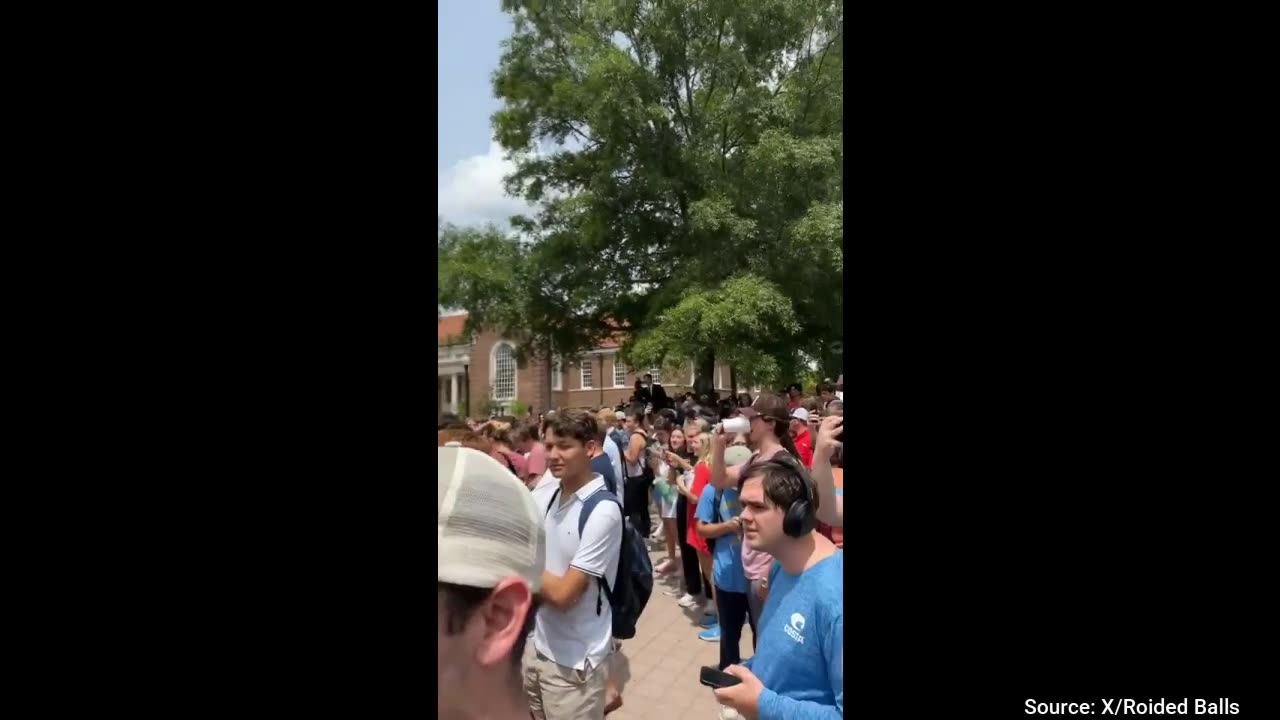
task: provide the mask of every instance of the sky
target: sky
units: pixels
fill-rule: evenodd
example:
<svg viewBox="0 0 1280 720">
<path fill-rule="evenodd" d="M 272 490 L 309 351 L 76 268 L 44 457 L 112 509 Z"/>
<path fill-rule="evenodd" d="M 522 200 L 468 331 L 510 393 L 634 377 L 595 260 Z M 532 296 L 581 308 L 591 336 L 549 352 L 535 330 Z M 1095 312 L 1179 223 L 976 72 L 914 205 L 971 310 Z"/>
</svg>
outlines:
<svg viewBox="0 0 1280 720">
<path fill-rule="evenodd" d="M 491 76 L 498 64 L 501 41 L 510 34 L 511 20 L 499 10 L 499 0 L 438 0 L 438 214 L 448 222 L 465 225 L 493 222 L 505 227 L 508 216 L 528 211 L 523 201 L 504 196 L 501 178 L 513 170 L 513 165 L 504 159 L 502 149 L 493 142 L 490 117 L 501 105 L 492 92 Z"/>
</svg>

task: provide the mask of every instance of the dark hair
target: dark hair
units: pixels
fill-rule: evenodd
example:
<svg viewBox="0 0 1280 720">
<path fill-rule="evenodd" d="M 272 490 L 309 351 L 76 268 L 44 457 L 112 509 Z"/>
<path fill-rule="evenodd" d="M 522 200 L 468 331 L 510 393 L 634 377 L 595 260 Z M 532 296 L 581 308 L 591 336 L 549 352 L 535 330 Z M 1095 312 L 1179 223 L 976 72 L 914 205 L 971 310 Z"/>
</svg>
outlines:
<svg viewBox="0 0 1280 720">
<path fill-rule="evenodd" d="M 438 582 L 438 589 L 444 592 L 444 605 L 446 616 L 446 632 L 450 635 L 455 635 L 463 631 L 470 618 L 492 593 L 492 589 Z M 540 596 L 534 593 L 524 621 L 524 627 L 514 642 L 511 653 L 513 665 L 518 671 L 521 666 L 526 639 L 533 632 L 541 600 Z"/>
<path fill-rule="evenodd" d="M 739 407 L 750 407 L 753 401 L 749 393 L 745 393 L 740 393 L 737 397 L 737 402 Z"/>
<path fill-rule="evenodd" d="M 645 378 L 652 379 L 652 374 L 650 373 L 646 373 L 641 377 Z"/>
<path fill-rule="evenodd" d="M 539 436 L 539 429 L 536 425 L 522 424 L 513 432 L 512 439 L 515 443 L 520 443 L 526 441 L 537 441 Z"/>
<path fill-rule="evenodd" d="M 661 414 L 653 414 L 651 424 L 655 432 L 662 431 L 668 432 L 676 426 L 675 420 Z"/>
<path fill-rule="evenodd" d="M 645 419 L 645 409 L 643 405 L 638 403 L 633 403 L 626 408 L 625 413 L 625 417 L 634 421 L 638 424 L 643 424 Z"/>
<path fill-rule="evenodd" d="M 788 394 L 793 388 L 798 392 L 803 393 L 803 386 L 799 383 L 793 383 L 788 385 L 785 389 Z"/>
<path fill-rule="evenodd" d="M 732 399 L 726 398 L 718 401 L 718 412 L 721 420 L 729 418 L 736 413 L 738 407 Z"/>
<path fill-rule="evenodd" d="M 781 445 L 794 459 L 800 459 L 800 455 L 793 439 L 787 429 L 782 429 L 778 438 Z M 775 434 L 777 434 L 777 428 L 775 428 Z"/>
<path fill-rule="evenodd" d="M 584 411 L 574 410 L 559 414 L 547 422 L 547 430 L 552 431 L 558 436 L 572 438 L 585 444 L 597 441 L 599 429 L 595 416 Z"/>
<path fill-rule="evenodd" d="M 827 382 L 823 382 L 818 384 L 816 390 L 819 395 L 824 392 L 835 393 L 835 387 L 833 383 Z"/>
<path fill-rule="evenodd" d="M 791 419 L 787 410 L 787 402 L 783 396 L 770 393 L 762 393 L 756 402 L 754 407 L 760 414 L 761 420 L 769 423 L 774 434 L 778 439 L 783 448 L 794 457 L 798 459 L 800 455 L 788 430 Z"/>
<path fill-rule="evenodd" d="M 811 510 L 816 513 L 819 503 L 818 493 L 807 471 L 797 460 L 783 456 L 776 456 L 769 460 L 751 465 L 739 481 L 739 491 L 747 480 L 753 478 L 761 478 L 765 495 L 772 504 L 785 512 L 797 499 L 809 499 Z"/>
</svg>

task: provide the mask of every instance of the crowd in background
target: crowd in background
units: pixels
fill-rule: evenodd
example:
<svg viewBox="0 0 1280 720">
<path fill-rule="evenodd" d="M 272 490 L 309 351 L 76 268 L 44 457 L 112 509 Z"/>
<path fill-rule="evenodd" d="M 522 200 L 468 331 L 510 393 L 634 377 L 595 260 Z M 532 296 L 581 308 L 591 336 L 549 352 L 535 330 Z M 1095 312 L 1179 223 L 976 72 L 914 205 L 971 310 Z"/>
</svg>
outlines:
<svg viewBox="0 0 1280 720">
<path fill-rule="evenodd" d="M 604 489 L 617 496 L 620 521 L 664 554 L 652 569 L 681 607 L 702 609 L 698 639 L 720 643 L 720 669 L 762 684 L 751 701 L 760 717 L 793 713 L 792 701 L 804 701 L 800 717 L 828 717 L 809 705 L 837 706 L 842 714 L 842 651 L 830 647 L 832 639 L 819 640 L 820 656 L 804 651 L 805 624 L 810 632 L 837 632 L 842 643 L 843 493 L 843 384 L 824 381 L 808 396 L 797 382 L 781 393 L 743 394 L 724 399 L 688 393 L 672 398 L 646 375 L 627 403 L 614 407 L 552 411 L 523 419 L 507 416 L 484 419 L 441 416 L 438 429 L 439 446 L 455 443 L 490 456 L 531 491 L 539 511 L 551 511 L 569 466 L 558 450 L 550 466 L 547 452 L 571 439 L 585 447 L 583 482 L 572 482 L 574 494 Z M 583 677 L 580 693 L 600 693 L 598 706 L 575 695 L 553 696 L 545 686 L 547 674 L 567 669 L 591 674 L 620 644 L 610 635 L 603 649 L 598 638 L 581 641 L 586 653 L 575 665 L 562 637 L 558 650 L 533 648 L 526 660 L 525 683 L 535 718 L 597 717 L 622 705 L 615 677 L 602 671 L 599 688 Z M 592 530 L 584 524 L 564 560 L 562 571 L 587 563 L 580 554 L 618 554 L 619 547 L 590 539 Z M 767 531 L 751 520 L 767 507 L 798 506 L 807 503 L 785 529 L 766 541 Z M 771 582 L 788 586 L 788 613 L 781 618 L 767 605 Z M 717 698 L 729 708 L 746 702 L 742 689 L 717 690 Z M 744 662 L 739 655 L 739 639 L 749 625 L 756 656 Z M 788 698 L 765 713 L 763 689 Z M 787 631 L 779 640 L 760 630 L 766 620 Z M 822 544 L 835 550 L 836 565 L 823 562 L 820 572 L 809 572 L 810 566 L 831 557 Z M 543 610 L 552 637 L 556 626 L 557 610 Z M 550 554 L 545 581 L 557 587 L 564 580 L 550 573 Z M 562 702 L 577 709 L 558 712 L 542 705 Z M 618 567 L 604 562 L 597 575 L 605 579 Z M 750 429 L 731 433 L 721 430 L 732 425 Z M 804 679 L 795 673 L 817 673 L 823 677 Z M 815 549 L 810 533 L 822 538 Z"/>
</svg>

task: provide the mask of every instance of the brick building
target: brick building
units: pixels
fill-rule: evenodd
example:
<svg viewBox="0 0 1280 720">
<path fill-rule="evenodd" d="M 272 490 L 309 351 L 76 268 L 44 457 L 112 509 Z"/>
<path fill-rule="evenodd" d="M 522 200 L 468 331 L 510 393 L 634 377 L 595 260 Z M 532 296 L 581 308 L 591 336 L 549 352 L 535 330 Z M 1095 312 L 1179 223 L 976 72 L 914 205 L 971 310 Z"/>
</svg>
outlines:
<svg viewBox="0 0 1280 720">
<path fill-rule="evenodd" d="M 550 398 L 542 398 L 542 382 L 546 360 L 517 360 L 514 355 L 521 339 L 502 337 L 488 330 L 468 338 L 463 331 L 466 314 L 438 318 L 438 412 L 463 412 L 471 416 L 482 416 L 491 401 L 499 405 L 505 414 L 517 402 L 537 413 L 552 408 L 572 408 L 613 406 L 631 397 L 636 379 L 649 371 L 671 397 L 691 389 L 694 377 L 693 361 L 679 377 L 666 377 L 659 368 L 638 370 L 622 366 L 618 360 L 618 342 L 607 340 L 599 347 L 577 357 L 557 360 L 553 367 Z M 730 368 L 717 364 L 715 386 L 722 396 L 730 392 Z"/>
</svg>

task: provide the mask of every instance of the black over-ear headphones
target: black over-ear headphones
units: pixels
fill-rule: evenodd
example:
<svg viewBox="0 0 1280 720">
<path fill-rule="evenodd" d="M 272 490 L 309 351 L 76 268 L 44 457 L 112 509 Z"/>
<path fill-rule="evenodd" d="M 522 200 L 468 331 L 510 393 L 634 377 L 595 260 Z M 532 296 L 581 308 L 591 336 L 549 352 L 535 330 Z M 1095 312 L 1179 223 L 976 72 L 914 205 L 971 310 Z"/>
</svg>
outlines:
<svg viewBox="0 0 1280 720">
<path fill-rule="evenodd" d="M 786 535 L 795 538 L 804 537 L 816 528 L 816 516 L 810 479 L 802 467 L 790 454 L 780 453 L 775 457 L 760 465 L 772 465 L 786 470 L 798 480 L 804 491 L 804 496 L 793 501 L 784 513 L 783 530 Z"/>
</svg>

